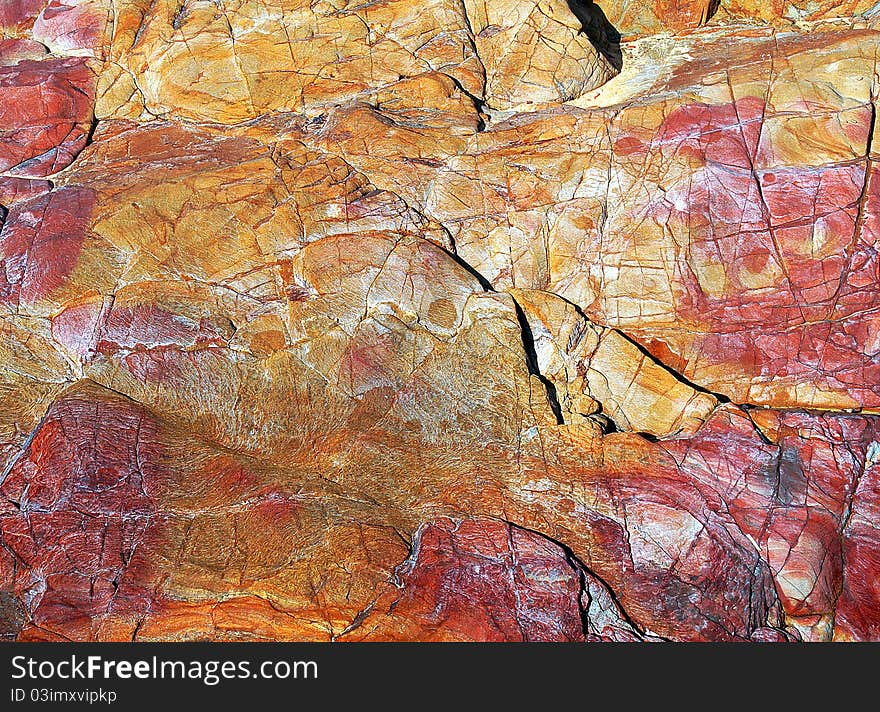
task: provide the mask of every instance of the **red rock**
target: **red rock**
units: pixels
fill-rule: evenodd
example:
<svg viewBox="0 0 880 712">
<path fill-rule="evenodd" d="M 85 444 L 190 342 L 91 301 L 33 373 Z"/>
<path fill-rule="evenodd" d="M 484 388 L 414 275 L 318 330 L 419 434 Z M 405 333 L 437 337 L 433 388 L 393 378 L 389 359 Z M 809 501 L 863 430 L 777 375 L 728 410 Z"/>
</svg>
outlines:
<svg viewBox="0 0 880 712">
<path fill-rule="evenodd" d="M 834 635 L 835 639 L 848 641 L 875 640 L 880 636 L 880 590 L 877 573 L 880 562 L 880 535 L 877 524 L 880 519 L 880 504 L 878 500 L 878 481 L 877 440 L 872 440 L 868 450 L 868 462 L 852 497 L 844 522 L 842 542 L 844 575 L 837 602 Z"/>
<path fill-rule="evenodd" d="M 880 335 L 874 74 L 877 22 L 863 0 L 830 2 L 593 4 L 576 17 L 565 2 L 393 2 L 335 8 L 244 0 L 232 6 L 87 0 L 3 3 L 0 20 L 0 638 L 22 640 L 152 640 L 784 641 L 880 640 L 878 467 L 880 463 Z M 617 45 L 606 16 L 636 39 Z"/>
<path fill-rule="evenodd" d="M 31 441 L 27 455 L 14 464 L 1 488 L 5 499 L 16 502 L 16 515 L 2 519 L 2 539 L 20 565 L 4 571 L 4 578 L 11 576 L 11 589 L 26 602 L 30 625 L 60 632 L 65 638 L 91 626 L 91 619 L 112 611 L 123 613 L 146 606 L 148 598 L 126 579 L 127 568 L 149 525 L 155 507 L 147 492 L 149 479 L 159 466 L 155 425 L 138 408 L 119 397 L 101 403 L 88 399 L 81 391 L 55 403 Z"/>
<path fill-rule="evenodd" d="M 93 109 L 95 77 L 86 60 L 77 58 L 68 59 L 24 60 L 14 65 L 0 67 L 0 88 L 6 98 L 0 108 L 0 170 L 22 176 L 41 177 L 54 173 L 68 165 L 86 144 Z"/>
<path fill-rule="evenodd" d="M 5 177 L 0 179 L 0 205 L 8 207 L 17 202 L 49 192 L 51 189 L 51 185 L 48 181 L 37 179 L 17 178 Z"/>
<path fill-rule="evenodd" d="M 100 0 L 48 0 L 40 15 L 35 20 L 32 31 L 33 37 L 47 46 L 54 52 L 75 54 L 84 51 L 95 51 L 98 55 L 102 54 L 104 35 L 108 22 L 115 14 L 116 10 L 108 7 Z"/>
<path fill-rule="evenodd" d="M 6 0 L 0 7 L 0 27 L 6 29 L 19 30 L 30 29 L 33 25 L 33 23 L 45 5 L 47 0 Z"/>
<path fill-rule="evenodd" d="M 23 60 L 32 59 L 42 59 L 47 52 L 46 47 L 40 43 L 34 41 L 22 39 L 2 39 L 0 42 L 0 65 L 13 65 Z"/>
<path fill-rule="evenodd" d="M 94 202 L 94 194 L 86 188 L 63 188 L 15 204 L 6 217 L 0 237 L 3 255 L 0 277 L 0 300 L 14 304 L 32 304 L 62 285 L 75 267 L 86 236 L 86 228 Z"/>
<path fill-rule="evenodd" d="M 595 641 L 637 641 L 643 638 L 622 613 L 608 588 L 558 543 L 504 522 L 488 520 L 466 520 L 459 523 L 443 520 L 426 525 L 419 533 L 414 556 L 395 573 L 399 590 L 392 589 L 360 616 L 340 637 L 359 640 L 506 641 L 552 642 Z"/>
<path fill-rule="evenodd" d="M 716 490 L 741 530 L 761 547 L 762 555 L 770 564 L 783 607 L 793 625 L 803 624 L 802 635 L 821 639 L 830 637 L 846 568 L 842 547 L 847 548 L 846 529 L 853 493 L 866 465 L 868 451 L 877 435 L 876 419 L 853 416 L 815 416 L 798 413 L 758 412 L 774 444 L 756 442 L 750 420 L 744 415 L 731 412 L 714 418 L 692 439 L 667 446 L 685 470 Z"/>
<path fill-rule="evenodd" d="M 721 499 L 668 457 L 661 446 L 640 447 L 626 436 L 609 442 L 605 450 L 606 469 L 581 473 L 576 482 L 593 490 L 599 499 L 614 503 L 605 516 L 599 515 L 603 507 L 566 522 L 565 540 L 580 530 L 593 541 L 585 560 L 611 587 L 632 619 L 654 633 L 673 640 L 746 640 L 761 627 L 778 627 L 776 596 L 770 570 L 730 514 Z"/>
</svg>

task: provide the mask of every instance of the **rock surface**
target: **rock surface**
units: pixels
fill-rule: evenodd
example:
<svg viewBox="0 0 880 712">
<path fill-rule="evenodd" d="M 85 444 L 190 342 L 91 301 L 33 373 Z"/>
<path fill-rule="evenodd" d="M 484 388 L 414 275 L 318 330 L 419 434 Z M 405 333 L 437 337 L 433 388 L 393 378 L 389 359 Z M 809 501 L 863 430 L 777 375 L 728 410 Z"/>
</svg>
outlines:
<svg viewBox="0 0 880 712">
<path fill-rule="evenodd" d="M 288 0 L 16 0 L 0 5 L 0 634 L 19 640 L 880 641 L 880 183 L 875 175 L 878 30 L 873 3 L 728 0 L 686 3 L 561 0 L 329 3 Z"/>
</svg>

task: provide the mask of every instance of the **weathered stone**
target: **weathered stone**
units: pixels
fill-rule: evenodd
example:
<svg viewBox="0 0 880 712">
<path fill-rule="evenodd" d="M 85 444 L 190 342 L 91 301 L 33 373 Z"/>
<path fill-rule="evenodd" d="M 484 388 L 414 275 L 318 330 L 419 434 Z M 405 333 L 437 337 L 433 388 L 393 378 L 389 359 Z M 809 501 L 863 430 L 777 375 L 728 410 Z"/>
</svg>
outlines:
<svg viewBox="0 0 880 712">
<path fill-rule="evenodd" d="M 880 503 L 880 352 L 876 106 L 877 29 L 866 3 L 658 3 L 385 1 L 341 6 L 292 0 L 16 0 L 0 6 L 0 635 L 19 640 L 330 640 L 755 641 L 880 639 Z"/>
</svg>

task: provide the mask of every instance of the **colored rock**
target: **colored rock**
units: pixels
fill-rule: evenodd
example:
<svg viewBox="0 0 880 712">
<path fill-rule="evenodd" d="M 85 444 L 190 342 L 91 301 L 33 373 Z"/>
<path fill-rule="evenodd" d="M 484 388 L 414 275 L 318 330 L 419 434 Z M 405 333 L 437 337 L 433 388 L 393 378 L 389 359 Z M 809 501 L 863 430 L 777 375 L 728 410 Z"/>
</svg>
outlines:
<svg viewBox="0 0 880 712">
<path fill-rule="evenodd" d="M 116 0 L 17 0 L 0 6 L 0 638 L 5 640 L 614 641 L 880 641 L 880 292 L 876 112 L 877 13 L 865 2 L 600 3 L 571 0 L 349 4 Z"/>
</svg>

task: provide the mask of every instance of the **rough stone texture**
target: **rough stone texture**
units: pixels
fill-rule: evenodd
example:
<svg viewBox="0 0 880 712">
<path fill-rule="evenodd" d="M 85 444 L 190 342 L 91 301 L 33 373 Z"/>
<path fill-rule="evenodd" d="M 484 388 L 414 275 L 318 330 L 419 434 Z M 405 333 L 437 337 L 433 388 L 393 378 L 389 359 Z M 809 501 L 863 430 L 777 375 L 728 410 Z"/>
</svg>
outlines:
<svg viewBox="0 0 880 712">
<path fill-rule="evenodd" d="M 298 0 L 15 0 L 0 4 L 0 636 L 21 640 L 847 641 L 880 639 L 880 265 L 880 185 L 876 176 L 877 12 L 864 2 L 595 3 L 571 0 L 308 3 Z"/>
</svg>

